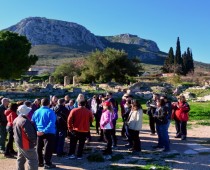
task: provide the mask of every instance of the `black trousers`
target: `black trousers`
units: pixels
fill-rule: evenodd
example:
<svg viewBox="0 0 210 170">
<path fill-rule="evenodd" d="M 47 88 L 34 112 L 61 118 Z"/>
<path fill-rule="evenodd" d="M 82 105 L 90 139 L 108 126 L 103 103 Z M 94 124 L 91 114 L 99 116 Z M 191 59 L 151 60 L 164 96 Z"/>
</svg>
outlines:
<svg viewBox="0 0 210 170">
<path fill-rule="evenodd" d="M 151 133 L 155 133 L 155 118 L 153 116 L 149 116 L 149 124 L 151 132 Z"/>
<path fill-rule="evenodd" d="M 70 144 L 69 155 L 71 155 L 75 154 L 77 142 L 79 141 L 79 147 L 78 145 L 77 155 L 78 157 L 82 157 L 84 145 L 85 143 L 85 141 L 88 135 L 88 132 L 83 132 L 73 131 L 71 135 L 70 136 Z"/>
<path fill-rule="evenodd" d="M 101 115 L 96 113 L 97 114 L 94 114 L 95 119 L 96 123 L 96 133 L 99 134 L 100 122 Z"/>
<path fill-rule="evenodd" d="M 107 145 L 105 150 L 104 151 L 104 155 L 107 155 L 112 154 L 112 141 L 113 129 L 103 129 L 104 137 L 107 142 Z"/>
<path fill-rule="evenodd" d="M 182 135 L 186 136 L 187 134 L 187 122 L 185 121 L 180 121 L 177 119 L 175 119 L 175 125 L 176 131 L 176 135 L 178 135 L 182 136 Z"/>
<path fill-rule="evenodd" d="M 141 151 L 141 142 L 139 136 L 139 131 L 134 130 L 130 129 L 128 129 L 130 139 L 132 143 L 132 147 L 133 151 L 139 151 L 137 152 Z"/>
<path fill-rule="evenodd" d="M 43 164 L 43 160 L 44 162 L 45 160 L 45 164 L 48 165 L 52 164 L 51 160 L 53 151 L 55 147 L 55 134 L 45 134 L 42 136 L 38 136 L 37 139 L 37 152 L 38 156 L 39 164 Z M 43 159 L 43 146 L 44 147 L 44 161 Z"/>
<path fill-rule="evenodd" d="M 13 134 L 14 136 L 13 129 L 12 127 L 7 127 L 7 131 L 9 135 L 8 136 L 8 142 L 7 142 L 5 150 L 5 154 L 9 154 L 10 152 L 14 151 L 13 146 L 14 139 Z"/>
</svg>

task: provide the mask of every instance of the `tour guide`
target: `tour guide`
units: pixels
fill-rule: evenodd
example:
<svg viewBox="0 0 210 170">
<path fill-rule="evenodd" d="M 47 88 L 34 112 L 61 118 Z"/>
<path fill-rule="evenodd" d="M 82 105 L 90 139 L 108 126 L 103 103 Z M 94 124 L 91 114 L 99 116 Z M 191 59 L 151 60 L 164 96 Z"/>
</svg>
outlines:
<svg viewBox="0 0 210 170">
<path fill-rule="evenodd" d="M 57 167 L 51 162 L 51 161 L 53 149 L 54 149 L 54 145 L 56 130 L 55 124 L 56 120 L 56 116 L 53 110 L 49 108 L 50 103 L 49 99 L 45 98 L 41 100 L 42 107 L 35 111 L 35 112 L 32 117 L 32 122 L 34 122 L 37 130 L 37 149 L 39 164 L 40 167 L 44 166 L 45 169 L 49 169 Z M 44 145 L 44 158 L 45 164 L 43 164 L 43 155 L 42 151 Z"/>
</svg>

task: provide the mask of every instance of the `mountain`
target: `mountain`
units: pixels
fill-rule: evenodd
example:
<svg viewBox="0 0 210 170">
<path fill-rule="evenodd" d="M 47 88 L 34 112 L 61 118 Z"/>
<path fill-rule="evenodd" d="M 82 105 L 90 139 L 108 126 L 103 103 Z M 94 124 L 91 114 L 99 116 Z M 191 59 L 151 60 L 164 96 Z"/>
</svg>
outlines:
<svg viewBox="0 0 210 170">
<path fill-rule="evenodd" d="M 18 23 L 4 30 L 11 31 L 26 36 L 32 45 L 31 54 L 35 54 L 46 60 L 50 58 L 59 60 L 60 59 L 85 56 L 96 49 L 102 50 L 108 47 L 123 50 L 128 53 L 129 57 L 139 57 L 141 61 L 145 63 L 162 64 L 167 54 L 160 51 L 157 45 L 154 41 L 143 39 L 136 35 L 126 34 L 122 34 L 114 36 L 97 36 L 92 33 L 83 26 L 75 23 L 57 20 L 38 17 L 30 17 L 22 20 Z M 60 62 L 54 62 L 55 65 Z"/>
</svg>

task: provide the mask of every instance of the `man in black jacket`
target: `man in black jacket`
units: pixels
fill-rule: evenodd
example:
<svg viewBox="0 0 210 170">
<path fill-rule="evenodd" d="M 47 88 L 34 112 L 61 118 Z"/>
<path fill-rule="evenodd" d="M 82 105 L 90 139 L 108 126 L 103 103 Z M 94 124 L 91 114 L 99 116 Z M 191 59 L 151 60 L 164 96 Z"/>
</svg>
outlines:
<svg viewBox="0 0 210 170">
<path fill-rule="evenodd" d="M 2 104 L 0 106 L 0 153 L 4 153 L 5 151 L 5 147 L 6 135 L 6 131 L 7 119 L 4 113 L 4 112 L 7 108 L 9 104 L 9 99 L 7 98 L 3 98 L 1 101 Z"/>
<path fill-rule="evenodd" d="M 147 112 L 147 113 L 149 117 L 149 124 L 151 132 L 150 136 L 151 135 L 155 135 L 155 118 L 153 117 L 155 113 L 156 109 L 156 107 L 157 103 L 156 103 L 160 96 L 158 95 L 160 94 L 155 93 L 154 92 L 153 97 L 151 100 L 147 101 L 146 106 L 148 107 Z"/>
<path fill-rule="evenodd" d="M 53 109 L 56 114 L 56 125 L 57 129 L 56 134 L 56 152 L 58 157 L 64 156 L 65 154 L 63 150 L 64 146 L 65 138 L 67 135 L 67 120 L 69 113 L 68 109 L 65 106 L 65 98 L 64 100 L 63 98 L 58 100 L 58 105 Z"/>
</svg>

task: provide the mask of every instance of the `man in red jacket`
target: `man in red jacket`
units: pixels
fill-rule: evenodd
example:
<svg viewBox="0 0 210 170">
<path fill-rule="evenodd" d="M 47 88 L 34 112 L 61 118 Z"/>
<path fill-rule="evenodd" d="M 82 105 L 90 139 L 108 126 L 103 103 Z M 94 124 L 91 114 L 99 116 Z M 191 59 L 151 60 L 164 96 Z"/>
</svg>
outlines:
<svg viewBox="0 0 210 170">
<path fill-rule="evenodd" d="M 69 116 L 68 117 L 68 122 L 67 120 L 68 128 L 68 129 L 71 135 L 70 138 L 70 146 L 69 155 L 68 159 L 72 159 L 76 158 L 75 153 L 77 143 L 79 140 L 79 144 L 77 154 L 77 159 L 82 159 L 82 155 L 85 142 L 87 135 L 88 137 L 88 133 L 90 130 L 90 122 L 94 121 L 93 120 L 93 115 L 91 111 L 86 108 L 85 107 L 85 101 L 79 101 L 78 104 L 79 108 L 75 108 L 71 111 Z"/>
</svg>

